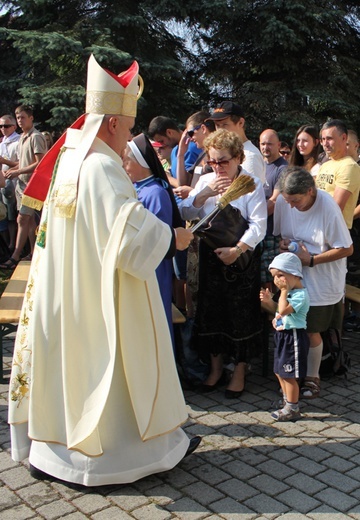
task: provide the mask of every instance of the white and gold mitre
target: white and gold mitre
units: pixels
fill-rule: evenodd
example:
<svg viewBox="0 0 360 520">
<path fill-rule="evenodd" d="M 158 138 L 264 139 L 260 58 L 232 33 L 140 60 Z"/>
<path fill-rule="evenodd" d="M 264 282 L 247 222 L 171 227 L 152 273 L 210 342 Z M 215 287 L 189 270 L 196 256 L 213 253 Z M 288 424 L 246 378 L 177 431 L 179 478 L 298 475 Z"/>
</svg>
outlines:
<svg viewBox="0 0 360 520">
<path fill-rule="evenodd" d="M 86 115 L 79 142 L 75 149 L 76 151 L 71 169 L 58 180 L 56 187 L 56 199 L 54 213 L 57 217 L 73 218 L 75 211 L 77 198 L 78 182 L 81 166 L 87 155 L 106 115 L 135 117 L 137 109 L 137 100 L 142 95 L 143 83 L 138 73 L 139 69 L 138 64 L 135 60 L 128 70 L 117 75 L 103 68 L 98 64 L 93 55 L 91 55 L 88 62 L 88 73 L 86 99 Z"/>
<path fill-rule="evenodd" d="M 135 117 L 137 109 L 137 101 L 142 92 L 142 81 L 138 73 L 139 69 L 138 63 L 135 60 L 128 70 L 119 74 L 118 76 L 103 68 L 98 64 L 93 55 L 91 55 L 88 64 L 87 86 L 86 93 L 86 114 L 99 114 L 119 115 Z"/>
</svg>

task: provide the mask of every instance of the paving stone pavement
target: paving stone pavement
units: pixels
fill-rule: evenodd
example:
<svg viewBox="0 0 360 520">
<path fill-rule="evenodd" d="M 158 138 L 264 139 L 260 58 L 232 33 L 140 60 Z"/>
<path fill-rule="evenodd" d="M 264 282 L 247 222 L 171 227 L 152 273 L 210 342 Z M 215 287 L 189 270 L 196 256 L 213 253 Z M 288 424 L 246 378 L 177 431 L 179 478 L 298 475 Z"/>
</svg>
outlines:
<svg viewBox="0 0 360 520">
<path fill-rule="evenodd" d="M 7 423 L 8 384 L 0 384 L 0 520 L 48 519 L 137 520 L 266 519 L 300 520 L 305 519 L 327 520 L 360 519 L 360 333 L 346 333 L 343 339 L 345 349 L 351 354 L 352 368 L 347 380 L 341 377 L 322 382 L 321 398 L 301 402 L 302 420 L 295 423 L 274 423 L 270 415 L 271 403 L 278 398 L 275 376 L 262 377 L 261 362 L 255 362 L 247 379 L 246 390 L 239 400 L 224 400 L 223 390 L 201 395 L 189 390 L 185 391 L 190 421 L 184 426 L 189 436 L 200 435 L 203 441 L 197 451 L 171 471 L 149 477 L 129 485 L 82 488 L 57 482 L 37 481 L 30 476 L 27 461 L 16 463 L 10 459 L 9 429 Z M 13 341 L 11 337 L 4 341 L 5 378 L 9 378 Z"/>
</svg>

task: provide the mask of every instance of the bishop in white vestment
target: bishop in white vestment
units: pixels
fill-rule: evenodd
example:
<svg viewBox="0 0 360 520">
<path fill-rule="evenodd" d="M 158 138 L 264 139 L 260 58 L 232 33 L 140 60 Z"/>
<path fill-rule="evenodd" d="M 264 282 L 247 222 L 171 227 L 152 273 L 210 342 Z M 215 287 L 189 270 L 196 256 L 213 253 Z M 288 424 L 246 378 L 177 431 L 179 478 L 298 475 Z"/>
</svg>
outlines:
<svg viewBox="0 0 360 520">
<path fill-rule="evenodd" d="M 87 91 L 105 92 L 107 98 L 121 88 L 124 101 L 113 117 L 113 110 L 100 108 L 98 114 L 88 108 L 84 129 L 69 129 L 56 163 L 44 209 L 16 340 L 10 387 L 9 421 L 11 425 L 12 458 L 20 461 L 29 456 L 31 466 L 62 480 L 89 486 L 132 482 L 147 475 L 171 469 L 184 457 L 189 447 L 189 439 L 180 427 L 187 419 L 186 407 L 175 367 L 170 336 L 154 270 L 175 242 L 172 230 L 144 208 L 137 200 L 132 183 L 123 169 L 119 151 L 125 144 L 134 119 L 134 103 L 128 103 L 127 96 L 136 99 L 137 67 L 126 77 L 125 86 L 90 58 Z M 181 230 L 183 240 L 189 242 L 191 237 Z M 103 75 L 105 86 L 99 83 L 99 76 Z M 92 83 L 91 74 L 96 77 L 96 87 Z"/>
</svg>

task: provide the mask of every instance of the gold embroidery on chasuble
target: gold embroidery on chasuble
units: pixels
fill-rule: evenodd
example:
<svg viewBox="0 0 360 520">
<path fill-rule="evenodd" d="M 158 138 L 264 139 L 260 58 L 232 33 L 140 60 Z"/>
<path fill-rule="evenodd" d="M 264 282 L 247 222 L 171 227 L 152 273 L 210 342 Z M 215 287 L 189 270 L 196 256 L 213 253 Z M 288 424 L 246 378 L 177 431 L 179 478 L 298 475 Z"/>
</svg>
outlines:
<svg viewBox="0 0 360 520">
<path fill-rule="evenodd" d="M 30 384 L 31 362 L 32 351 L 28 346 L 28 335 L 29 319 L 33 309 L 33 300 L 34 276 L 30 275 L 26 291 L 17 332 L 10 386 L 10 392 L 11 400 L 17 403 L 17 408 L 21 405 L 24 399 L 28 399 L 29 389 Z M 39 258 L 35 257 L 33 261 L 35 261 Z"/>
<path fill-rule="evenodd" d="M 55 189 L 51 197 L 55 201 L 54 208 L 54 217 L 70 218 L 74 215 L 76 206 L 77 194 L 77 184 L 69 183 L 60 185 Z"/>
</svg>

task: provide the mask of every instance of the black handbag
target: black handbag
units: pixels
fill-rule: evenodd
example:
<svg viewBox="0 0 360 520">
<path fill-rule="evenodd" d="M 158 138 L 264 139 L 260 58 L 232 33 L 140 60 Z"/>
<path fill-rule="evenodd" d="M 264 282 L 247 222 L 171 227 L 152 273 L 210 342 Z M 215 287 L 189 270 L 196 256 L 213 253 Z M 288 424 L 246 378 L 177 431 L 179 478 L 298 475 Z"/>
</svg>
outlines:
<svg viewBox="0 0 360 520">
<path fill-rule="evenodd" d="M 217 213 L 193 233 L 198 236 L 213 250 L 222 247 L 231 247 L 235 246 L 248 228 L 248 224 L 241 214 L 240 210 L 229 204 Z M 249 250 L 240 255 L 236 261 L 230 267 L 243 271 L 247 269 L 252 259 L 253 251 Z"/>
</svg>

